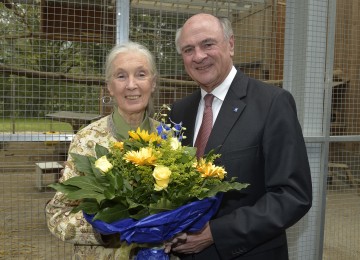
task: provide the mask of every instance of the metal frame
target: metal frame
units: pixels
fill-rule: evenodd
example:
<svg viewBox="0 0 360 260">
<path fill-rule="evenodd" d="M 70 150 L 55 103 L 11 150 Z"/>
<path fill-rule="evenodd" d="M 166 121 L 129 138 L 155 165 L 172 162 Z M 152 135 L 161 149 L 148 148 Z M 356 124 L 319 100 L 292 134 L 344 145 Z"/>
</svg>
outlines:
<svg viewBox="0 0 360 260">
<path fill-rule="evenodd" d="M 310 164 L 312 172 L 314 194 L 313 207 L 308 214 L 296 225 L 303 225 L 301 237 L 294 241 L 297 248 L 303 248 L 315 252 L 311 259 L 322 259 L 323 251 L 326 196 L 326 183 L 329 148 L 329 141 L 351 141 L 360 140 L 360 136 L 330 136 L 331 106 L 333 84 L 333 72 L 336 12 L 336 0 L 315 0 L 307 0 L 301 1 L 287 0 L 286 20 L 285 47 L 284 82 L 283 87 L 294 94 L 298 108 L 298 112 L 308 150 Z M 299 251 L 294 259 L 309 259 L 305 252 Z M 306 12 L 296 12 L 296 10 L 306 10 Z M 319 17 L 319 13 L 327 14 Z M 314 107 L 307 105 L 315 103 Z M 319 116 L 314 120 L 313 115 Z M 317 89 L 316 94 L 312 90 Z M 324 30 L 319 30 L 320 26 Z M 311 93 L 311 97 L 306 94 Z M 319 64 L 321 60 L 325 61 Z"/>
<path fill-rule="evenodd" d="M 50 141 L 48 142 L 55 141 L 64 141 L 69 142 L 67 141 L 72 141 L 74 134 L 47 134 L 43 133 L 29 134 L 9 134 L 5 133 L 0 135 L 0 142 L 37 142 Z"/>
</svg>

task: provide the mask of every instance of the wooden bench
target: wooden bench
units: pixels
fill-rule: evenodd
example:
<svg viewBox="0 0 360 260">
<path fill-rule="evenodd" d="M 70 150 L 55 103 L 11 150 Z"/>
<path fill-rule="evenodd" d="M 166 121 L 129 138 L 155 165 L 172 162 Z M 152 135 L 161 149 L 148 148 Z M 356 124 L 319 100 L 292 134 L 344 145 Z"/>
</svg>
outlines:
<svg viewBox="0 0 360 260">
<path fill-rule="evenodd" d="M 46 162 L 39 162 L 35 163 L 36 167 L 36 187 L 37 187 L 39 191 L 44 191 L 47 186 L 49 184 L 57 182 L 59 178 L 60 172 L 63 168 L 63 164 L 62 166 L 59 162 L 53 161 L 50 161 Z"/>
</svg>

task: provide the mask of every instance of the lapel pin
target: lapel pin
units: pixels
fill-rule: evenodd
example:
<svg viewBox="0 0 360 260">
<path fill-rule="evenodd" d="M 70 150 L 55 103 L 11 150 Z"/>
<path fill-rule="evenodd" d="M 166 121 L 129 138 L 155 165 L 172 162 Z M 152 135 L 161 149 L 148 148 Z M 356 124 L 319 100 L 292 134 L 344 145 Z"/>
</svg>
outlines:
<svg viewBox="0 0 360 260">
<path fill-rule="evenodd" d="M 233 112 L 238 112 L 238 108 L 237 107 L 233 109 Z"/>
</svg>

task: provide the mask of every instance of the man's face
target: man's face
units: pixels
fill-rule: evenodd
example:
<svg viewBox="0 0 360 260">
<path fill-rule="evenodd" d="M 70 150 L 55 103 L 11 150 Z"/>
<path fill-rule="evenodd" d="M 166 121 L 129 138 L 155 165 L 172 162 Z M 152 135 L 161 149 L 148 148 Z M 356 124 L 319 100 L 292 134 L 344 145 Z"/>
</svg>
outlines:
<svg viewBox="0 0 360 260">
<path fill-rule="evenodd" d="M 209 15 L 202 14 L 193 16 L 184 24 L 181 35 L 179 39 L 179 44 L 186 71 L 191 77 L 194 80 L 208 92 L 210 92 L 224 81 L 231 69 L 233 63 L 232 58 L 234 54 L 234 38 L 232 37 L 228 40 L 224 39 L 224 34 L 221 26 L 218 20 L 214 17 Z"/>
</svg>

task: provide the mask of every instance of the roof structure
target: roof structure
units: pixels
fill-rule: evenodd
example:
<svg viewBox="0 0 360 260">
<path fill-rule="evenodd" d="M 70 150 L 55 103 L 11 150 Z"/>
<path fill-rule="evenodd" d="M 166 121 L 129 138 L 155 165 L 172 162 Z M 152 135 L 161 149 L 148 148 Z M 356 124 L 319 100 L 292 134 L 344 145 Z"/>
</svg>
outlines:
<svg viewBox="0 0 360 260">
<path fill-rule="evenodd" d="M 221 17 L 236 18 L 240 18 L 263 9 L 272 2 L 268 0 L 180 0 L 182 1 L 176 0 L 131 0 L 131 8 L 141 8 L 151 10 L 156 12 L 160 10 L 163 12 L 176 13 L 180 13 L 193 14 L 201 12 L 210 13 L 214 14 Z"/>
</svg>

